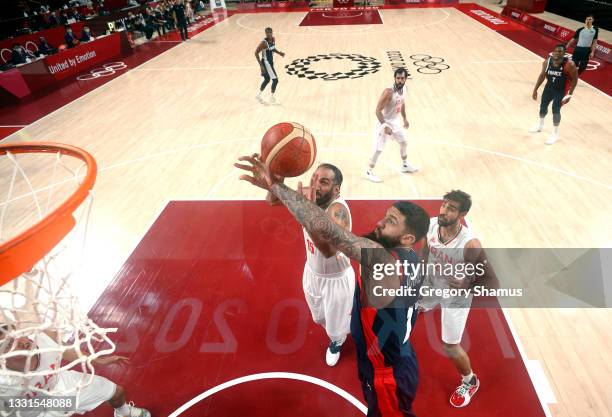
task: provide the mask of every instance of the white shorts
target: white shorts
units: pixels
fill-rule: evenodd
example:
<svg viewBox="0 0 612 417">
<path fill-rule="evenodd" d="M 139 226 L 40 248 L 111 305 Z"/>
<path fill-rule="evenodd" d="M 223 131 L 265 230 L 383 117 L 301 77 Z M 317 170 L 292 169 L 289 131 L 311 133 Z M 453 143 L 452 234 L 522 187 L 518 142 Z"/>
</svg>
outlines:
<svg viewBox="0 0 612 417">
<path fill-rule="evenodd" d="M 92 382 L 80 390 L 79 403 L 76 413 L 83 414 L 96 408 L 103 403 L 111 399 L 115 393 L 116 388 L 116 384 L 102 376 L 94 375 Z M 69 391 L 81 383 L 84 376 L 88 378 L 85 374 L 76 371 L 65 371 L 59 373 L 57 389 L 63 391 L 68 391 L 65 395 L 75 395 Z"/>
<path fill-rule="evenodd" d="M 470 310 L 471 301 L 471 297 L 461 305 L 445 303 L 441 298 L 425 298 L 419 301 L 419 306 L 423 308 L 426 311 L 434 308 L 439 304 L 441 308 L 441 315 L 442 341 L 447 344 L 460 344 Z"/>
<path fill-rule="evenodd" d="M 403 125 L 396 121 L 391 122 L 386 122 L 391 126 L 392 134 L 390 135 L 385 134 L 384 129 L 382 124 L 378 123 L 377 124 L 373 138 L 373 146 L 374 152 L 380 152 L 383 150 L 387 140 L 390 138 L 394 140 L 399 143 L 403 143 L 407 142 L 404 130 Z"/>
<path fill-rule="evenodd" d="M 355 275 L 352 267 L 347 268 L 346 270 L 338 274 L 330 275 L 319 275 L 314 273 L 307 264 L 305 266 L 303 276 L 303 287 L 305 298 L 311 312 L 313 320 L 324 327 L 328 336 L 335 341 L 343 340 L 350 331 L 350 320 L 355 288 Z"/>
</svg>

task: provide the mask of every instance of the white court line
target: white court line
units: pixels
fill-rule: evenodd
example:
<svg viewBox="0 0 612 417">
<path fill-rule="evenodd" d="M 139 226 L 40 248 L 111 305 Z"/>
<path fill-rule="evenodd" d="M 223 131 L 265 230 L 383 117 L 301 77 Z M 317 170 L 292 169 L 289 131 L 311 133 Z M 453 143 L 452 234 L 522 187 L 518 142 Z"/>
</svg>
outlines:
<svg viewBox="0 0 612 417">
<path fill-rule="evenodd" d="M 397 33 L 436 25 L 445 21 L 452 15 L 443 8 L 436 8 L 435 10 L 443 13 L 444 17 L 438 20 L 420 25 L 412 26 L 407 26 L 386 30 L 376 30 L 373 34 Z M 364 34 L 368 30 L 370 30 L 378 25 L 368 25 L 366 30 L 347 32 L 345 31 L 332 31 L 316 30 L 311 26 L 305 27 L 309 30 L 317 33 L 301 32 L 275 32 L 280 35 L 290 35 L 313 36 L 320 36 L 320 33 L 324 33 L 340 35 L 355 35 Z M 247 30 L 260 33 L 261 29 L 248 26 L 242 24 L 242 20 L 253 14 L 245 14 L 236 20 L 236 24 L 240 27 Z M 302 21 L 305 16 L 306 15 L 302 15 Z M 417 11 L 422 9 L 413 9 Z M 260 15 L 263 13 L 258 13 L 256 14 Z"/>
<path fill-rule="evenodd" d="M 476 152 L 480 152 L 525 163 L 550 171 L 562 174 L 595 185 L 612 190 L 612 184 L 608 184 L 583 176 L 535 161 L 529 159 L 500 152 L 477 147 L 434 139 L 429 139 L 424 140 L 415 138 L 413 145 L 422 145 L 426 146 L 427 143 L 439 143 L 447 146 L 465 149 Z M 255 137 L 250 138 L 242 138 L 213 141 L 201 144 L 188 146 L 146 155 L 136 158 L 109 165 L 98 169 L 98 173 L 105 172 L 119 167 L 141 162 L 160 157 L 183 152 L 188 152 L 196 149 L 200 149 L 215 145 L 237 142 L 257 141 L 259 138 Z M 342 133 L 334 132 L 318 132 L 317 135 L 324 136 L 368 136 L 370 133 L 356 132 L 346 132 Z M 335 151 L 344 151 L 366 155 L 366 153 L 361 151 L 357 151 L 352 148 L 341 148 L 325 147 L 324 149 Z M 64 181 L 46 186 L 36 190 L 36 192 L 44 191 L 71 180 L 64 180 Z M 0 206 L 13 202 L 30 195 L 26 194 L 14 198 L 8 202 L 0 203 Z M 415 184 L 411 182 L 414 195 L 418 197 L 418 191 Z M 410 178 L 406 175 L 402 175 L 399 180 Z M 384 165 L 393 169 L 389 163 L 385 162 Z"/>
<path fill-rule="evenodd" d="M 161 57 L 175 48 L 171 48 L 132 68 L 130 68 L 118 76 L 99 86 L 83 95 L 36 120 L 28 125 L 22 127 L 30 127 L 51 116 L 63 109 L 74 104 L 95 92 L 99 92 L 106 88 L 116 81 L 130 74 L 132 70 L 138 69 L 142 66 L 148 64 Z M 220 24 L 229 19 L 225 19 L 225 20 L 218 22 L 192 37 L 193 40 L 206 32 L 215 28 L 222 28 L 226 26 Z M 20 132 L 16 132 L 2 139 L 6 141 L 16 135 Z M 179 44 L 177 48 L 182 47 Z"/>
<path fill-rule="evenodd" d="M 429 139 L 420 139 L 414 141 L 413 145 L 430 142 L 437 142 L 448 146 L 462 148 L 470 150 L 489 154 L 522 162 L 527 164 L 536 166 L 543 169 L 555 172 L 596 185 L 601 186 L 612 191 L 612 184 L 608 184 L 555 167 L 548 165 L 522 157 L 482 148 L 440 140 L 427 138 Z M 358 132 L 335 133 L 331 132 L 327 133 L 319 132 L 318 135 L 323 135 L 328 134 L 334 136 L 367 136 L 368 133 Z"/>
<path fill-rule="evenodd" d="M 25 127 L 28 125 L 0 125 L 0 127 Z"/>
<path fill-rule="evenodd" d="M 519 352 L 524 365 L 528 373 L 530 379 L 536 391 L 536 394 L 546 417 L 553 417 L 548 406 L 549 403 L 557 403 L 553 393 L 552 398 L 549 394 L 545 396 L 545 393 L 552 392 L 550 389 L 550 384 L 545 375 L 540 375 L 539 377 L 533 373 L 533 367 L 529 365 L 535 363 L 541 368 L 540 361 L 528 359 L 519 336 L 514 327 L 510 317 L 505 308 L 501 308 L 502 313 L 511 332 L 511 334 Z M 466 217 L 464 219 L 468 228 L 473 229 L 471 222 Z"/>
<path fill-rule="evenodd" d="M 475 64 L 489 64 L 510 63 L 527 63 L 542 62 L 542 59 L 538 60 L 501 60 L 481 61 L 473 61 L 470 63 Z"/>
<path fill-rule="evenodd" d="M 155 68 L 134 68 L 133 71 L 160 71 L 171 70 L 175 71 L 186 70 L 232 70 L 237 69 L 235 70 L 250 69 L 256 69 L 259 67 L 251 66 L 224 66 L 220 67 L 177 67 Z"/>
<path fill-rule="evenodd" d="M 532 373 L 534 373 L 534 367 L 529 365 L 530 362 L 536 362 L 540 366 L 540 360 L 530 360 L 527 356 L 521 341 L 506 308 L 501 309 L 515 342 L 528 373 L 533 385 L 536 389 L 536 393 L 546 417 L 552 417 L 552 414 L 548 406 L 548 404 L 557 402 L 555 398 L 549 383 L 545 375 L 542 377 L 538 377 Z M 537 385 L 535 381 L 539 381 Z M 552 394 L 552 399 L 550 396 Z"/>
<path fill-rule="evenodd" d="M 350 18 L 363 16 L 363 13 L 361 12 L 360 11 L 358 15 L 346 16 L 328 16 L 324 13 L 322 13 L 322 17 L 331 18 Z"/>
<path fill-rule="evenodd" d="M 238 168 L 232 167 L 229 173 L 222 178 L 215 184 L 211 188 L 204 199 L 211 199 L 214 192 L 225 182 L 233 177 L 238 178 L 239 175 L 245 171 Z M 361 151 L 354 150 L 354 148 L 334 147 L 321 147 L 320 150 L 332 151 L 336 151 L 348 153 L 358 154 L 363 156 L 364 166 L 365 167 L 368 159 L 371 155 L 368 153 Z M 400 172 L 400 182 L 408 182 L 411 188 L 412 193 L 411 198 L 420 200 L 419 193 L 415 183 L 413 181 L 409 181 L 410 177 L 416 174 L 405 174 Z M 400 171 L 387 162 L 383 162 L 380 164 L 396 172 Z M 324 136 L 324 133 L 318 133 L 319 136 Z"/>
<path fill-rule="evenodd" d="M 271 379 L 289 379 L 307 382 L 324 388 L 340 396 L 348 401 L 352 404 L 364 414 L 367 414 L 367 407 L 346 391 L 328 382 L 318 378 L 302 374 L 285 372 L 269 372 L 265 373 L 254 374 L 234 379 L 221 384 L 209 389 L 190 400 L 169 415 L 169 417 L 177 417 L 197 403 L 208 397 L 228 388 L 244 383 L 260 380 Z"/>
</svg>

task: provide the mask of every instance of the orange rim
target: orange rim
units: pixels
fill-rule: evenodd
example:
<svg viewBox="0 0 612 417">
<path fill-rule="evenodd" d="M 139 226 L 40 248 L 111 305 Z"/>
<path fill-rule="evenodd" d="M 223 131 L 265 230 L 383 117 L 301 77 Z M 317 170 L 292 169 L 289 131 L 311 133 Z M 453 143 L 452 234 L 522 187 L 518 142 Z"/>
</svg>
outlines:
<svg viewBox="0 0 612 417">
<path fill-rule="evenodd" d="M 30 271 L 35 264 L 55 247 L 73 228 L 76 222 L 72 214 L 83 202 L 88 196 L 95 182 L 97 173 L 97 165 L 95 159 L 87 152 L 77 147 L 63 144 L 47 142 L 24 142 L 26 143 L 0 145 L 0 156 L 7 154 L 40 153 L 59 153 L 80 159 L 87 164 L 87 171 L 83 180 L 74 193 L 58 207 L 24 231 L 0 245 L 0 285 L 3 285 L 25 272 Z"/>
</svg>

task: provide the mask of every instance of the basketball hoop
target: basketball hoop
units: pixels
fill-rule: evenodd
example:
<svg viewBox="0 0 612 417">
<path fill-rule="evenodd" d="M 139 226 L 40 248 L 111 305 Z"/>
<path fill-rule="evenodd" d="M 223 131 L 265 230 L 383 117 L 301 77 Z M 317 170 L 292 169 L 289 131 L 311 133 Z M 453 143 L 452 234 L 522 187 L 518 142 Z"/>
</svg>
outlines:
<svg viewBox="0 0 612 417">
<path fill-rule="evenodd" d="M 89 153 L 76 147 L 62 144 L 29 142 L 25 143 L 0 145 L 0 393 L 33 397 L 41 395 L 74 395 L 78 404 L 79 390 L 91 382 L 95 374 L 92 362 L 100 356 L 113 352 L 115 346 L 106 334 L 115 330 L 100 328 L 82 312 L 77 298 L 71 292 L 71 281 L 82 255 L 93 198 L 92 189 L 96 179 L 97 167 L 95 160 Z M 74 386 L 69 387 L 57 382 L 60 373 L 71 369 L 83 372 L 83 378 Z M 41 354 L 54 353 L 61 360 L 46 369 L 41 369 Z M 65 365 L 61 365 L 62 354 L 72 348 L 78 358 Z M 15 342 L 24 338 L 34 342 L 27 349 Z M 31 365 L 35 357 L 39 358 L 36 370 Z M 16 360 L 24 361 L 25 365 L 15 368 Z M 0 415 L 7 415 L 4 410 L 0 410 Z M 64 344 L 70 337 L 71 343 Z"/>
</svg>

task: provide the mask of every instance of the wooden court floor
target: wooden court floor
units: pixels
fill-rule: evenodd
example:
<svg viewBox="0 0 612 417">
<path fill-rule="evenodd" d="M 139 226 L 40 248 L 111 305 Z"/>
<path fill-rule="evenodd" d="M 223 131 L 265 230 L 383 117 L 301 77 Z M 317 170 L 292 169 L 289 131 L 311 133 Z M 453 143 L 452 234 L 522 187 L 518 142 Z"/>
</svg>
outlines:
<svg viewBox="0 0 612 417">
<path fill-rule="evenodd" d="M 468 217 L 485 247 L 609 247 L 612 243 L 608 208 L 612 199 L 610 97 L 580 81 L 570 104 L 562 109 L 561 139 L 553 146 L 543 145 L 553 124 L 548 116 L 545 133 L 533 135 L 526 132 L 537 121 L 538 105 L 530 96 L 543 59 L 453 8 L 382 10 L 383 25 L 299 27 L 304 13 L 236 15 L 138 67 L 21 130 L 6 141 L 50 140 L 83 146 L 95 156 L 99 165 L 93 221 L 86 253 L 89 282 L 83 284 L 83 303 L 90 307 L 169 199 L 262 199 L 263 192 L 237 180 L 239 173 L 231 166 L 238 155 L 256 152 L 262 134 L 275 123 L 288 120 L 302 123 L 313 132 L 320 150 L 316 161 L 334 163 L 344 171 L 344 198 L 407 199 L 438 197 L 456 187 L 472 194 L 474 205 Z M 554 416 L 612 417 L 611 310 L 556 310 L 534 309 L 508 311 L 529 360 L 540 360 L 558 402 L 549 406 Z M 381 157 L 376 173 L 385 179 L 382 184 L 372 184 L 360 178 L 370 155 L 375 106 L 382 89 L 392 84 L 392 71 L 387 52 L 400 51 L 412 76 L 407 85 L 409 160 L 421 170 L 413 175 L 399 174 L 399 147 L 390 142 Z M 338 53 L 372 57 L 381 64 L 377 72 L 358 78 L 333 81 L 311 80 L 286 74 L 284 66 L 304 57 Z M 277 94 L 280 105 L 260 105 L 254 99 L 260 80 L 253 53 L 267 25 L 274 28 L 278 48 L 288 54 L 274 59 L 280 79 Z M 423 54 L 441 58 L 451 67 L 436 74 L 419 74 L 410 55 Z M 351 60 L 318 60 L 313 66 L 317 72 L 346 72 L 352 69 Z"/>
</svg>

